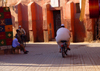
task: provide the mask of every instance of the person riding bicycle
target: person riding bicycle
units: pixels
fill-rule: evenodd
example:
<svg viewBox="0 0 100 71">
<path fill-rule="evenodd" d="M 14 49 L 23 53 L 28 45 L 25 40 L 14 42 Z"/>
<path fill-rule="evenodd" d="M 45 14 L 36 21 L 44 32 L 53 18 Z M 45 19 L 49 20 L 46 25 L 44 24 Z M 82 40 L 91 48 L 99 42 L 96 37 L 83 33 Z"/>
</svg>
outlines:
<svg viewBox="0 0 100 71">
<path fill-rule="evenodd" d="M 21 26 L 20 24 L 19 28 L 22 41 L 26 40 L 25 39 L 26 33 L 25 31 Z"/>
<path fill-rule="evenodd" d="M 61 41 L 64 40 L 68 41 L 65 43 L 68 44 L 67 47 L 68 50 L 70 50 L 69 46 L 70 44 L 70 39 L 71 35 L 70 31 L 66 28 L 65 28 L 64 24 L 61 24 L 61 28 L 58 29 L 56 35 L 56 41 L 58 45 L 59 49 L 59 52 L 61 52 L 61 47 L 60 47 L 62 43 Z"/>
</svg>

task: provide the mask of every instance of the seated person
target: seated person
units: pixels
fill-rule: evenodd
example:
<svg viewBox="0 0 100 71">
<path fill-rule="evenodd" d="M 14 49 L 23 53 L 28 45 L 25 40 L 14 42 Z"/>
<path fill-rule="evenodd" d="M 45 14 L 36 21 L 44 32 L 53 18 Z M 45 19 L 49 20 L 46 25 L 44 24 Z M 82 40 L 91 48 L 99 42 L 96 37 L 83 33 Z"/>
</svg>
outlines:
<svg viewBox="0 0 100 71">
<path fill-rule="evenodd" d="M 71 35 L 69 30 L 66 28 L 65 28 L 64 24 L 61 24 L 61 28 L 58 29 L 56 35 L 57 33 L 56 37 L 56 41 L 58 45 L 59 49 L 60 47 L 59 51 L 60 53 L 61 51 L 61 46 L 60 48 L 61 44 L 62 44 L 61 40 L 66 40 L 67 41 L 66 44 L 68 44 L 67 49 L 70 50 L 69 46 L 70 44 L 70 39 Z"/>
<path fill-rule="evenodd" d="M 13 40 L 12 44 L 12 48 L 21 49 L 24 53 L 25 54 L 26 54 L 30 51 L 27 51 L 23 45 L 18 42 L 18 37 L 17 37 Z"/>
</svg>

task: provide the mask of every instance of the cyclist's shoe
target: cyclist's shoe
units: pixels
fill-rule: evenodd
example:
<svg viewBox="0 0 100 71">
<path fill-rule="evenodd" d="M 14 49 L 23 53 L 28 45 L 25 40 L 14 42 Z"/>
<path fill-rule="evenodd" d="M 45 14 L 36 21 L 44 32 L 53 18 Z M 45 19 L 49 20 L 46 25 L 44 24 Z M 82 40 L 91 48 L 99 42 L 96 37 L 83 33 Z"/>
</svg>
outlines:
<svg viewBox="0 0 100 71">
<path fill-rule="evenodd" d="M 66 53 L 65 53 L 66 55 L 68 54 Z"/>
<path fill-rule="evenodd" d="M 69 48 L 67 48 L 67 50 L 72 50 Z"/>
<path fill-rule="evenodd" d="M 26 54 L 30 51 L 25 51 L 24 54 Z"/>
</svg>

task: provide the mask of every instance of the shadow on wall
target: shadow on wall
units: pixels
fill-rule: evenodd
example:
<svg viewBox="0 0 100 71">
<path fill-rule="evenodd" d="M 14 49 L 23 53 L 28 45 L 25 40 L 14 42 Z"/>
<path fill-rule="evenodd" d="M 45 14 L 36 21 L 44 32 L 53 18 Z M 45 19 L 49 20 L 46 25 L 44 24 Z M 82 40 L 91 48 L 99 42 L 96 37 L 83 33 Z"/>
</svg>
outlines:
<svg viewBox="0 0 100 71">
<path fill-rule="evenodd" d="M 16 34 L 16 27 L 15 18 L 12 14 L 12 20 L 13 32 L 13 36 L 17 35 Z M 18 23 L 17 22 L 17 24 L 18 24 Z"/>
<path fill-rule="evenodd" d="M 12 20 L 12 24 L 14 28 L 16 27 L 15 24 L 15 17 L 12 15 L 11 14 Z"/>
<path fill-rule="evenodd" d="M 16 29 L 18 29 L 18 21 L 15 20 L 16 16 L 15 14 L 18 14 L 18 12 L 16 12 L 16 8 L 12 7 L 14 8 L 10 7 L 11 15 L 12 21 L 13 31 L 13 35 L 14 37 L 16 33 Z"/>
<path fill-rule="evenodd" d="M 12 14 L 12 24 L 15 29 L 18 29 L 18 23 L 19 22 L 15 21 L 15 18 Z"/>
</svg>

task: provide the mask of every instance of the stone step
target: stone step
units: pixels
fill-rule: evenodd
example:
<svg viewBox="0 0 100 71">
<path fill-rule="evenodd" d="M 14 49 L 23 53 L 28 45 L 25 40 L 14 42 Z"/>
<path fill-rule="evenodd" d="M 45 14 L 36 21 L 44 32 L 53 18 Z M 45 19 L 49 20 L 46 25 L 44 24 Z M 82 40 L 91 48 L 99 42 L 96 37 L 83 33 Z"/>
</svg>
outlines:
<svg viewBox="0 0 100 71">
<path fill-rule="evenodd" d="M 5 54 L 20 54 L 20 50 L 19 49 L 15 49 L 13 52 L 12 49 L 3 49 L 5 50 L 0 50 L 0 55 Z"/>
</svg>

